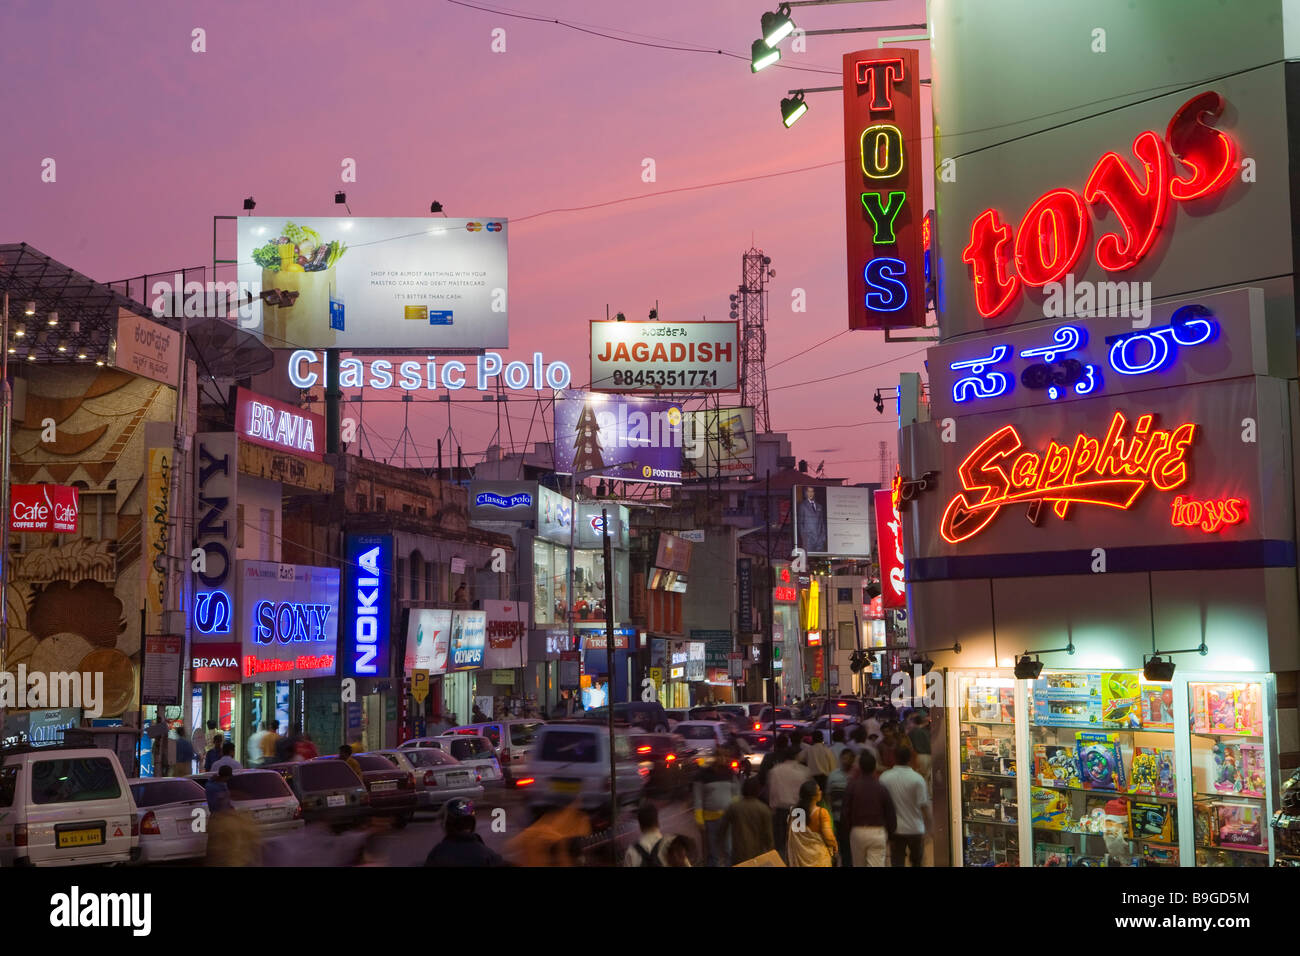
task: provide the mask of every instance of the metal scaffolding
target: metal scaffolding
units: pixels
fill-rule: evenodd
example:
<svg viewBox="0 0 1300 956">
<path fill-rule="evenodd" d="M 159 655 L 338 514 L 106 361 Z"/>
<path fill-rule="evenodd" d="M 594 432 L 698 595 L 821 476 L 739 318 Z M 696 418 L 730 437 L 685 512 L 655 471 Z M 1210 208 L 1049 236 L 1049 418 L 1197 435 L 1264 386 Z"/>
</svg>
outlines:
<svg viewBox="0 0 1300 956">
<path fill-rule="evenodd" d="M 741 404 L 754 408 L 755 432 L 761 434 L 771 431 L 765 367 L 767 294 L 766 280 L 775 275 L 770 259 L 759 249 L 751 247 L 742 257 L 742 282 L 737 292 L 731 296 L 731 317 L 741 319 Z"/>
</svg>

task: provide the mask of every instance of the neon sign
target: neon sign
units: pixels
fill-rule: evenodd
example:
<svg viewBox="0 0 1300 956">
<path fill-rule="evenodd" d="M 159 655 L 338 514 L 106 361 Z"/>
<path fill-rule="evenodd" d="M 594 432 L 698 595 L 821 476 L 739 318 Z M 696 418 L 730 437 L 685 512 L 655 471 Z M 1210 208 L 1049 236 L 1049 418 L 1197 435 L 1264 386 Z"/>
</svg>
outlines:
<svg viewBox="0 0 1300 956">
<path fill-rule="evenodd" d="M 346 540 L 345 594 L 349 596 L 348 632 L 353 647 L 347 657 L 346 668 L 347 676 L 379 676 L 388 672 L 388 652 L 392 575 L 393 538 L 385 535 L 361 535 L 349 534 Z"/>
<path fill-rule="evenodd" d="M 254 607 L 253 639 L 256 644 L 267 645 L 277 641 L 282 644 L 329 640 L 324 627 L 330 611 L 329 604 L 308 604 L 296 602 L 261 600 Z"/>
<path fill-rule="evenodd" d="M 195 544 L 203 553 L 196 580 L 192 616 L 193 630 L 205 636 L 230 634 L 233 617 L 231 594 L 228 587 L 231 576 L 235 538 L 230 511 L 236 492 L 237 439 L 235 433 L 205 433 L 197 436 L 198 456 L 195 468 L 197 500 L 195 531 Z"/>
<path fill-rule="evenodd" d="M 409 360 L 398 363 L 385 359 L 376 359 L 367 364 L 354 356 L 339 361 L 339 387 L 386 390 L 396 385 L 401 390 L 411 392 L 422 389 L 456 391 L 467 387 L 467 368 L 464 362 L 453 360 L 443 361 L 440 375 L 437 356 L 426 356 L 424 362 Z M 480 358 L 475 370 L 473 387 L 480 391 L 494 390 L 497 386 L 490 380 L 500 378 L 508 390 L 528 390 L 563 389 L 568 387 L 572 378 L 570 366 L 563 362 L 544 364 L 542 353 L 534 352 L 532 364 L 521 361 L 504 362 L 498 352 L 486 352 Z M 323 366 L 319 372 L 310 369 L 324 360 L 322 354 L 311 350 L 296 350 L 289 356 L 288 369 L 290 383 L 299 388 L 330 385 L 327 373 Z"/>
<path fill-rule="evenodd" d="M 291 659 L 260 658 L 247 654 L 244 659 L 243 675 L 245 679 L 250 678 L 262 673 L 276 673 L 318 671 L 333 672 L 335 659 L 333 655 L 301 655 Z"/>
<path fill-rule="evenodd" d="M 915 50 L 873 50 L 845 54 L 843 61 L 845 120 L 845 160 L 850 330 L 925 325 L 924 229 L 922 211 L 912 207 L 922 199 L 919 155 L 908 156 L 908 150 L 919 150 L 920 119 L 918 57 Z"/>
<path fill-rule="evenodd" d="M 1068 445 L 1051 440 L 1042 454 L 1025 450 L 1022 438 L 1014 427 L 1007 424 L 980 443 L 957 468 L 964 489 L 950 500 L 941 519 L 940 534 L 949 544 L 958 544 L 984 531 L 1006 505 L 1027 504 L 1030 523 L 1038 524 L 1044 502 L 1063 520 L 1072 505 L 1094 505 L 1128 511 L 1148 485 L 1166 492 L 1178 488 L 1188 480 L 1187 450 L 1196 435 L 1197 425 L 1187 422 L 1167 431 L 1153 428 L 1154 414 L 1140 415 L 1126 441 L 1127 421 L 1122 412 L 1115 412 L 1104 436 L 1099 439 L 1080 433 Z"/>
<path fill-rule="evenodd" d="M 317 439 L 324 431 L 324 417 L 317 414 L 299 409 L 287 403 L 249 392 L 241 387 L 236 395 L 236 423 L 241 437 L 252 443 L 322 461 L 324 456 L 317 447 Z"/>
<path fill-rule="evenodd" d="M 1190 348 L 1214 341 L 1219 336 L 1220 326 L 1212 311 L 1202 305 L 1188 305 L 1175 310 L 1167 326 L 1120 333 L 1106 337 L 1106 363 L 1113 372 L 1125 376 L 1138 376 L 1166 371 L 1176 363 L 1180 348 Z M 1026 366 L 1019 376 L 1020 383 L 1029 390 L 1044 390 L 1053 401 L 1070 393 L 1079 396 L 1097 393 L 1103 387 L 1104 377 L 1097 365 L 1066 355 L 1084 350 L 1089 342 L 1088 331 L 1081 326 L 1063 325 L 1051 330 L 1051 343 L 1020 350 L 1018 354 L 1021 359 L 1039 360 Z M 992 345 L 988 355 L 947 363 L 950 371 L 970 371 L 970 375 L 953 379 L 950 391 L 955 404 L 1003 396 L 1014 389 L 1015 379 L 1011 374 L 990 368 L 1008 360 L 1014 351 L 1011 344 Z"/>
<path fill-rule="evenodd" d="M 1032 204 L 1019 223 L 1013 244 L 1011 226 L 1002 222 L 996 210 L 986 209 L 973 220 L 962 260 L 970 267 L 976 307 L 982 317 L 991 319 L 1007 309 L 1024 286 L 1041 287 L 1068 274 L 1080 258 L 1090 230 L 1083 204 L 1107 206 L 1116 219 L 1123 234 L 1103 233 L 1093 251 L 1098 266 L 1109 272 L 1125 271 L 1139 264 L 1150 252 L 1168 217 L 1171 199 L 1183 202 L 1203 198 L 1226 187 L 1238 166 L 1238 147 L 1230 137 L 1209 124 L 1221 116 L 1227 103 L 1219 93 L 1210 91 L 1195 96 L 1176 111 L 1163 137 L 1151 130 L 1139 133 L 1131 147 L 1139 165 L 1137 172 L 1119 153 L 1107 152 L 1098 159 L 1085 183 L 1082 196 L 1066 187 L 1050 190 Z M 1016 273 L 1008 270 L 1008 253 L 1014 253 Z M 1190 171 L 1179 175 L 1174 157 Z"/>
<path fill-rule="evenodd" d="M 1214 533 L 1226 526 L 1240 524 L 1247 519 L 1247 502 L 1244 498 L 1232 497 L 1199 501 L 1178 495 L 1172 504 L 1171 525 L 1177 527 L 1197 527 L 1208 533 Z"/>
</svg>

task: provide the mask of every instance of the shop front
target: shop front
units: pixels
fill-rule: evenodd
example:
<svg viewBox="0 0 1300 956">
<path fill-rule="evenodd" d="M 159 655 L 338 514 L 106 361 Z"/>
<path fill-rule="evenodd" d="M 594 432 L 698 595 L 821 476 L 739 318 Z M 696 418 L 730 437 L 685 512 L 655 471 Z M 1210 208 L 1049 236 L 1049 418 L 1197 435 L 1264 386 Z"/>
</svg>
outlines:
<svg viewBox="0 0 1300 956">
<path fill-rule="evenodd" d="M 530 619 L 530 605 L 525 602 L 488 600 L 483 602 L 486 621 L 484 660 L 477 678 L 476 696 L 492 698 L 492 707 L 483 711 L 493 717 L 520 716 L 538 711 L 539 701 L 544 701 L 537 688 L 529 686 L 528 649 L 527 635 Z"/>
<path fill-rule="evenodd" d="M 486 613 L 482 611 L 457 611 L 452 612 L 446 662 L 446 671 L 442 679 L 442 693 L 443 713 L 454 719 L 455 723 L 463 724 L 473 722 L 476 709 L 486 717 L 491 717 L 492 697 L 478 694 L 478 673 L 483 666 L 486 637 Z"/>
</svg>

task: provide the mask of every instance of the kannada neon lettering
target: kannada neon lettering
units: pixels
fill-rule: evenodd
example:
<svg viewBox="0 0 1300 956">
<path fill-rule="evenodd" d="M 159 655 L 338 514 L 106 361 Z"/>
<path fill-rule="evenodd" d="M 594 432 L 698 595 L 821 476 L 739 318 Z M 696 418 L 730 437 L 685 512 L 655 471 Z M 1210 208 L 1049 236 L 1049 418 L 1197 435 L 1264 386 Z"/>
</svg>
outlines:
<svg viewBox="0 0 1300 956">
<path fill-rule="evenodd" d="M 941 519 L 940 532 L 945 541 L 955 545 L 984 531 L 1005 506 L 1026 503 L 1031 523 L 1038 524 L 1043 503 L 1048 503 L 1059 518 L 1066 518 L 1071 505 L 1091 505 L 1129 510 L 1149 485 L 1166 492 L 1182 486 L 1188 479 L 1187 451 L 1197 432 L 1195 423 L 1184 423 L 1170 430 L 1153 429 L 1154 414 L 1141 415 L 1131 429 L 1123 413 L 1115 411 L 1105 435 L 1099 439 L 1080 433 L 1068 445 L 1051 440 L 1042 454 L 1026 450 L 1022 438 L 1013 426 L 1004 426 L 980 443 L 957 469 L 964 489 L 950 500 Z"/>
</svg>

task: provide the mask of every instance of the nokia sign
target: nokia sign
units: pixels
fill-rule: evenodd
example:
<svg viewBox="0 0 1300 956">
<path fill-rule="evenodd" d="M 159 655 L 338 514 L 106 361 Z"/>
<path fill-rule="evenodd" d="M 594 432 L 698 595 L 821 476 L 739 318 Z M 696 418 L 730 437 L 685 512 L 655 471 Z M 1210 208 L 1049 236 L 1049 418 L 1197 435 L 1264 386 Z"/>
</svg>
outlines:
<svg viewBox="0 0 1300 956">
<path fill-rule="evenodd" d="M 389 638 L 393 575 L 393 538 L 387 535 L 348 535 L 346 541 L 343 598 L 345 602 L 346 622 L 343 632 L 347 645 L 342 676 L 361 677 L 383 677 L 389 674 Z"/>
</svg>

